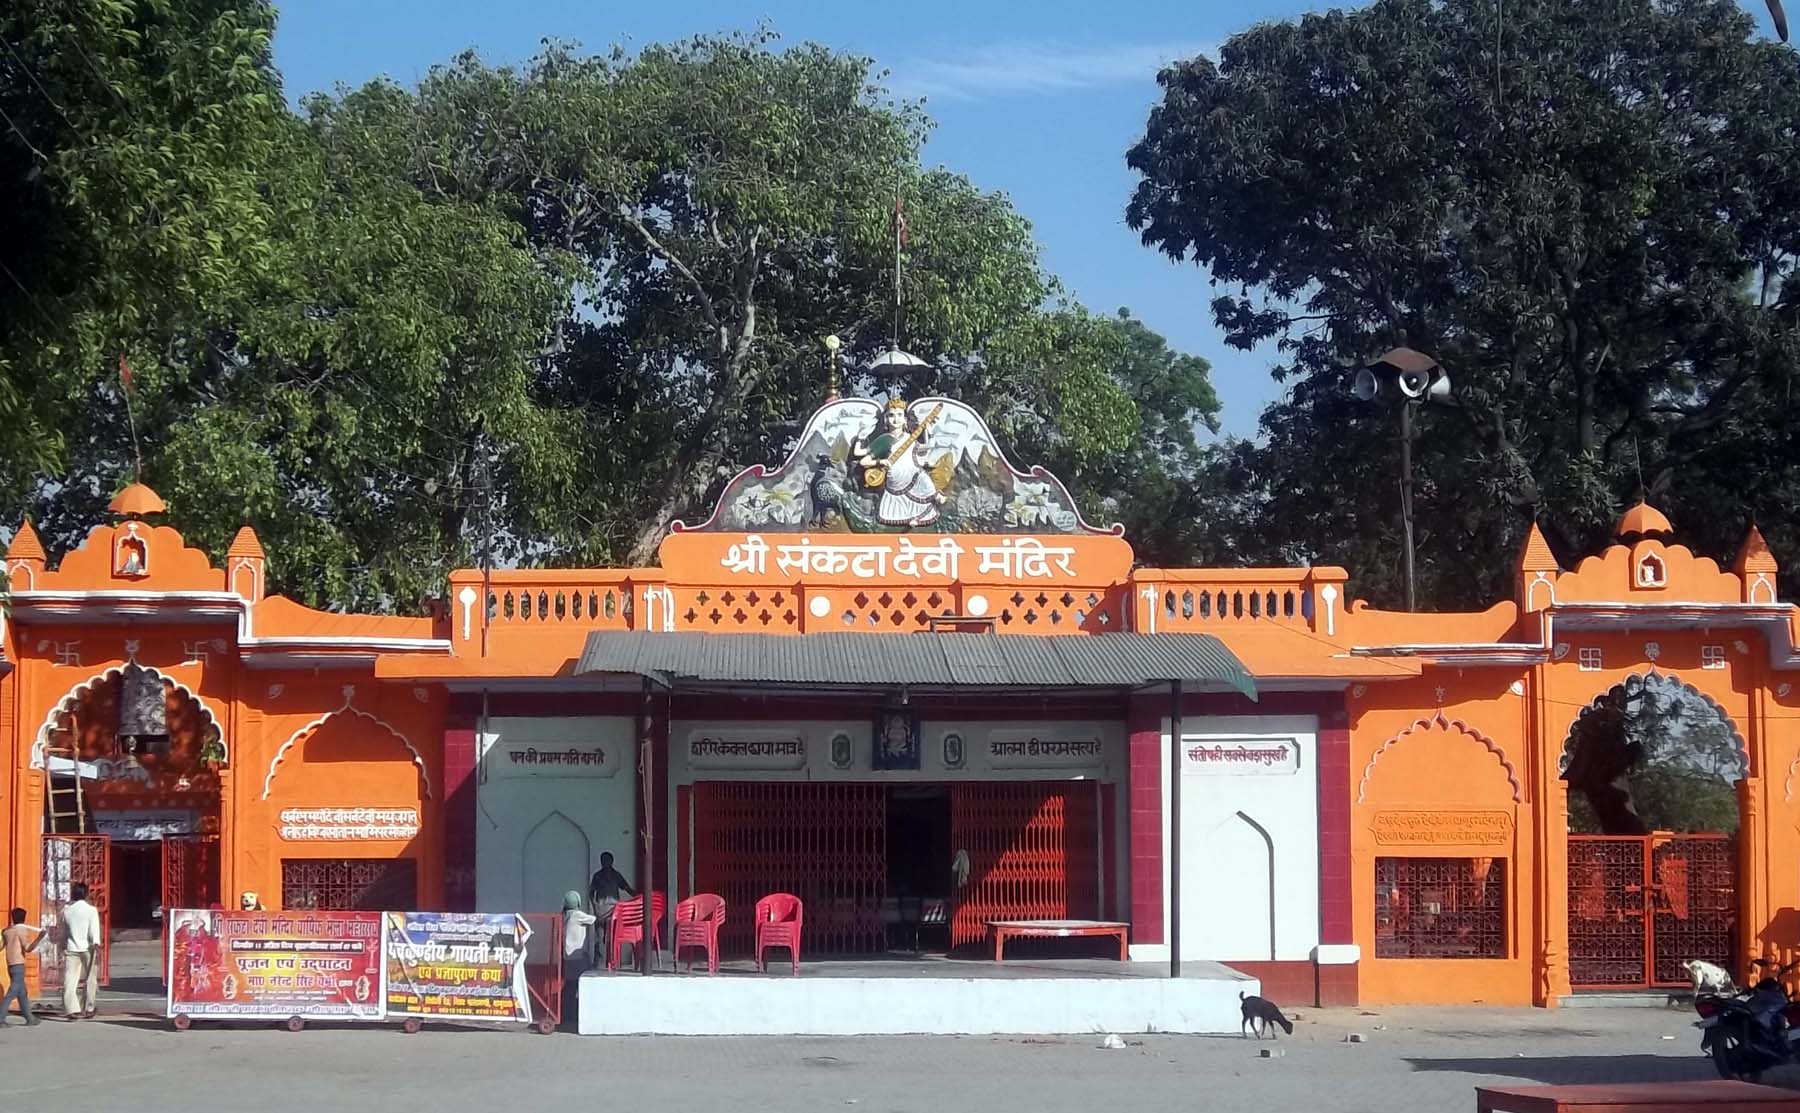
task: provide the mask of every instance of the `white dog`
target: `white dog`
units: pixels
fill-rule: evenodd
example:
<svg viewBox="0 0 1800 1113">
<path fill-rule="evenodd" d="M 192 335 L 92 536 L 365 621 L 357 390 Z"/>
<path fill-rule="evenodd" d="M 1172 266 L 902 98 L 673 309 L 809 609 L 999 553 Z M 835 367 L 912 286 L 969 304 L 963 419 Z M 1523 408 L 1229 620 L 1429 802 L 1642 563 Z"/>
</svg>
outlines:
<svg viewBox="0 0 1800 1113">
<path fill-rule="evenodd" d="M 1709 962 L 1695 959 L 1685 961 L 1679 965 L 1689 973 L 1692 982 L 1693 990 L 1696 995 L 1705 992 L 1729 994 L 1735 991 L 1732 977 L 1722 968 Z"/>
</svg>

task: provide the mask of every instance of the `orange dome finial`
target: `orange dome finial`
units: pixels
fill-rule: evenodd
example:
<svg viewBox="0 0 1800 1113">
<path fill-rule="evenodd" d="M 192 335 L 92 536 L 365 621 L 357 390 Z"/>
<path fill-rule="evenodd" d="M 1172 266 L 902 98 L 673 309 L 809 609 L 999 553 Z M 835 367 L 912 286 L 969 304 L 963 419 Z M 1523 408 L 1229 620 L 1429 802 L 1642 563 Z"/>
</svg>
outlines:
<svg viewBox="0 0 1800 1113">
<path fill-rule="evenodd" d="M 118 492 L 107 506 L 109 511 L 120 516 L 132 518 L 142 518 L 152 514 L 164 513 L 168 510 L 165 501 L 145 484 L 134 482 Z"/>
<path fill-rule="evenodd" d="M 242 557 L 256 559 L 266 559 L 266 555 L 255 532 L 251 526 L 245 525 L 238 531 L 227 552 L 227 557 Z"/>
<path fill-rule="evenodd" d="M 1644 537 L 1667 538 L 1673 534 L 1673 528 L 1667 517 L 1644 501 L 1640 501 L 1621 516 L 1615 527 L 1615 537 L 1624 542 Z"/>
<path fill-rule="evenodd" d="M 1530 525 L 1525 543 L 1520 553 L 1517 570 L 1521 573 L 1561 571 L 1559 566 L 1548 543 L 1535 519 Z"/>
<path fill-rule="evenodd" d="M 47 560 L 46 553 L 30 519 L 26 517 L 14 535 L 2 559 L 9 561 L 30 561 L 43 562 Z"/>
</svg>

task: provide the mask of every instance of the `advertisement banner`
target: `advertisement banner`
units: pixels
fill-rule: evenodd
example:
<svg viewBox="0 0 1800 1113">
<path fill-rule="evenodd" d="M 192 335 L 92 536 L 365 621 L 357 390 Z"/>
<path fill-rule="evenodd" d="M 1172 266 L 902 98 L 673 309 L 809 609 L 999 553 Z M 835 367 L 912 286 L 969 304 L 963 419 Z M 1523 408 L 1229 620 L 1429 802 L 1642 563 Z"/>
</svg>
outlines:
<svg viewBox="0 0 1800 1113">
<path fill-rule="evenodd" d="M 168 1016 L 252 1019 L 325 1018 L 344 1020 L 381 1020 L 384 1014 L 385 994 L 381 912 L 260 912 L 176 910 L 168 916 Z"/>
<path fill-rule="evenodd" d="M 530 1023 L 532 1017 L 526 978 L 526 944 L 532 933 L 523 917 L 510 913 L 462 914 L 419 912 L 387 912 L 385 918 L 387 1008 L 389 1017 L 447 1018 Z"/>
</svg>

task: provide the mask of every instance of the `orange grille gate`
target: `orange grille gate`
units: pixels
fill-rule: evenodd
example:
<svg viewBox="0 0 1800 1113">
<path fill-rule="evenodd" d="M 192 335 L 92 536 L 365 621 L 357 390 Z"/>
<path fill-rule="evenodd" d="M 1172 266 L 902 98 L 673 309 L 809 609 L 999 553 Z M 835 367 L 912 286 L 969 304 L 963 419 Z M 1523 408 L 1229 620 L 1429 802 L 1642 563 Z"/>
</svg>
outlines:
<svg viewBox="0 0 1800 1113">
<path fill-rule="evenodd" d="M 887 868 L 885 785 L 852 783 L 697 782 L 693 787 L 694 867 L 695 892 L 715 893 L 725 899 L 729 913 L 719 939 L 724 956 L 748 956 L 753 946 L 753 911 L 757 900 L 771 893 L 787 892 L 799 897 L 804 905 L 803 951 L 806 956 L 876 954 L 885 948 L 884 906 Z"/>
<path fill-rule="evenodd" d="M 1099 912 L 1098 841 L 1095 793 L 1091 783 L 1056 784 L 1014 782 L 957 784 L 952 789 L 952 847 L 968 855 L 969 875 L 956 897 L 950 924 L 952 947 L 982 942 L 987 921 L 1000 919 L 1096 918 Z"/>
<path fill-rule="evenodd" d="M 62 950 L 60 944 L 63 908 L 69 903 L 72 884 L 79 882 L 88 885 L 90 901 L 99 912 L 103 938 L 110 941 L 110 838 L 99 834 L 43 835 L 40 923 L 49 933 L 38 947 L 41 985 L 46 992 L 62 987 Z M 110 984 L 111 945 L 102 946 L 99 974 L 100 985 Z"/>
<path fill-rule="evenodd" d="M 1570 835 L 1568 859 L 1570 980 L 1578 989 L 1675 987 L 1689 982 L 1679 964 L 1686 959 L 1703 959 L 1735 973 L 1737 898 L 1735 840 L 1728 835 L 1653 835 L 1643 836 Z"/>
</svg>

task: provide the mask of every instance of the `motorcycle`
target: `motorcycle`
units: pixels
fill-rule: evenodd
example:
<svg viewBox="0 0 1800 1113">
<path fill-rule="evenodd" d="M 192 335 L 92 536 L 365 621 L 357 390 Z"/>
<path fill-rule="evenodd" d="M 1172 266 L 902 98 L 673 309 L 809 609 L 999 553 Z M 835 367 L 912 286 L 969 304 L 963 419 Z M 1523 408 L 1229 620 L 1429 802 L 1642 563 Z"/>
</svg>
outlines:
<svg viewBox="0 0 1800 1113">
<path fill-rule="evenodd" d="M 1792 1062 L 1800 1062 L 1800 1002 L 1790 1001 L 1780 981 L 1800 966 L 1800 959 L 1769 974 L 1773 961 L 1760 959 L 1753 962 L 1762 975 L 1755 985 L 1729 994 L 1698 994 L 1693 1005 L 1700 1019 L 1694 1025 L 1702 1030 L 1701 1049 L 1711 1058 L 1721 1078 L 1756 1082 L 1770 1068 Z"/>
</svg>

